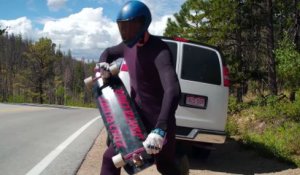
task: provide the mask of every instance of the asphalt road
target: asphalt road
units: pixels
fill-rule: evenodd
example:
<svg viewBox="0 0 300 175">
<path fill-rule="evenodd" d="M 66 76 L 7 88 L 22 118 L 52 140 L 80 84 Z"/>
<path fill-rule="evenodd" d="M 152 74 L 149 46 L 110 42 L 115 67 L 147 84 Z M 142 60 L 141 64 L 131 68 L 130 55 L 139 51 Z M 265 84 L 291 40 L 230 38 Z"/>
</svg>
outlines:
<svg viewBox="0 0 300 175">
<path fill-rule="evenodd" d="M 75 108 L 68 108 L 45 106 L 19 105 L 0 104 L 0 174 L 11 175 L 33 175 L 37 174 L 50 175 L 56 174 L 63 175 L 70 175 L 75 174 L 86 154 L 89 150 L 103 125 L 98 112 L 96 109 Z"/>
</svg>

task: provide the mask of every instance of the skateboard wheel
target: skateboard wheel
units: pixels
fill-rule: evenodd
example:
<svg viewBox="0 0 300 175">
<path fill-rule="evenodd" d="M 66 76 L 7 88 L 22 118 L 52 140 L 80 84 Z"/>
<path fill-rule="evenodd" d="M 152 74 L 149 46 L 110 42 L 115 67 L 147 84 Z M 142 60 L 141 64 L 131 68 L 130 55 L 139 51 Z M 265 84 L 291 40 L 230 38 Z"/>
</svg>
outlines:
<svg viewBox="0 0 300 175">
<path fill-rule="evenodd" d="M 119 168 L 123 167 L 126 163 L 123 159 L 121 154 L 117 154 L 117 155 L 112 157 L 112 160 L 115 166 L 115 167 Z"/>
<path fill-rule="evenodd" d="M 85 85 L 87 86 L 91 86 L 93 82 L 93 79 L 91 75 L 90 77 L 89 77 L 85 79 L 84 80 Z"/>
</svg>

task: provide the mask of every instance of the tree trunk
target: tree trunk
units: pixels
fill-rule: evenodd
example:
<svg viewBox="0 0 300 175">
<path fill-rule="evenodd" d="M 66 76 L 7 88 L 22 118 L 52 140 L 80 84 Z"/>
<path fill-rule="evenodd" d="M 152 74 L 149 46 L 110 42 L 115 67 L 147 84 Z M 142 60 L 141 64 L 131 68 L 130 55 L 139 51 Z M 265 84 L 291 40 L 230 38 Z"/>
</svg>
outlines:
<svg viewBox="0 0 300 175">
<path fill-rule="evenodd" d="M 241 16 L 242 16 L 241 12 L 242 4 L 240 0 L 238 0 L 238 6 L 236 10 L 236 15 L 237 13 L 236 20 L 237 28 L 235 33 L 236 37 L 236 44 L 235 57 L 239 59 L 238 71 L 242 73 L 241 75 L 243 76 L 239 77 L 239 83 L 238 81 L 239 86 L 237 88 L 237 101 L 241 103 L 242 101 L 243 103 L 243 92 L 244 84 L 245 80 L 244 79 L 245 69 L 244 60 L 242 56 L 242 39 L 241 32 L 242 34 L 241 27 Z"/>
<path fill-rule="evenodd" d="M 299 0 L 294 0 L 294 8 L 295 6 L 294 17 L 295 22 L 294 29 L 294 42 L 296 46 L 297 51 L 300 51 L 300 40 L 299 42 L 300 36 L 300 12 L 298 8 L 298 6 Z"/>
<path fill-rule="evenodd" d="M 290 94 L 289 99 L 292 103 L 293 102 L 296 100 L 296 91 L 292 90 Z"/>
<path fill-rule="evenodd" d="M 274 49 L 274 36 L 273 17 L 273 4 L 272 0 L 267 0 L 267 15 L 268 13 L 267 20 L 266 32 L 267 48 L 267 55 L 268 63 L 267 61 L 268 71 L 268 81 L 270 90 L 272 95 L 277 95 L 278 93 L 276 75 L 276 67 Z"/>
<path fill-rule="evenodd" d="M 42 104 L 43 104 L 44 100 L 43 99 L 43 82 L 41 81 L 40 80 L 38 88 L 39 90 L 39 103 Z"/>
</svg>

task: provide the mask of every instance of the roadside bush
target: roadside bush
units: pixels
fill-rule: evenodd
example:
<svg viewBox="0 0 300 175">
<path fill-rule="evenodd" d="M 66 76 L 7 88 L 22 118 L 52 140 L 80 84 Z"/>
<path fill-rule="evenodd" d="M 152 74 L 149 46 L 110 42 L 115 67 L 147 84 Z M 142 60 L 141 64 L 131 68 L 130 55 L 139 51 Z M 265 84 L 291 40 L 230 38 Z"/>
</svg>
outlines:
<svg viewBox="0 0 300 175">
<path fill-rule="evenodd" d="M 226 125 L 225 133 L 226 131 L 227 135 L 234 136 L 241 134 L 239 132 L 239 130 L 237 126 L 237 122 L 234 117 L 230 116 L 229 115 Z"/>
<path fill-rule="evenodd" d="M 257 149 L 261 152 L 267 154 L 271 154 L 281 159 L 288 161 L 293 162 L 298 166 L 300 166 L 300 150 L 299 152 L 300 144 L 300 124 L 293 122 L 284 122 L 281 126 L 277 126 L 271 125 L 268 126 L 263 133 L 249 132 L 245 132 L 242 138 L 245 143 Z"/>
<path fill-rule="evenodd" d="M 274 106 L 281 102 L 289 102 L 288 98 L 285 94 L 281 94 L 279 95 L 269 95 L 263 96 L 263 95 L 256 98 L 252 103 L 253 105 L 260 106 Z"/>
<path fill-rule="evenodd" d="M 262 99 L 256 99 L 246 104 L 237 104 L 235 99 L 230 99 L 230 104 L 229 115 L 226 128 L 226 131 L 228 135 L 241 139 L 242 142 L 251 147 L 253 147 L 269 155 L 273 155 L 279 158 L 292 162 L 300 168 L 300 105 L 299 92 L 297 92 L 296 101 L 291 102 L 283 96 L 269 96 Z"/>
<path fill-rule="evenodd" d="M 287 120 L 300 121 L 300 102 L 298 101 L 296 101 L 292 103 L 290 102 L 281 102 L 275 103 L 271 105 L 260 107 L 255 107 L 254 110 L 256 113 L 257 118 L 258 118 L 269 121 L 274 120 Z"/>
<path fill-rule="evenodd" d="M 237 101 L 236 97 L 232 96 L 229 96 L 228 112 L 228 113 L 232 115 L 233 114 L 237 113 L 248 107 L 248 104 L 244 103 L 241 103 L 237 102 Z"/>
<path fill-rule="evenodd" d="M 22 103 L 26 102 L 25 97 L 22 95 L 15 95 L 13 96 L 9 96 L 8 101 L 10 103 Z"/>
<path fill-rule="evenodd" d="M 85 103 L 81 100 L 77 100 L 73 99 L 73 100 L 66 101 L 68 102 L 64 105 L 68 106 L 72 106 L 83 107 L 92 108 L 96 108 L 96 104 L 94 103 Z"/>
</svg>

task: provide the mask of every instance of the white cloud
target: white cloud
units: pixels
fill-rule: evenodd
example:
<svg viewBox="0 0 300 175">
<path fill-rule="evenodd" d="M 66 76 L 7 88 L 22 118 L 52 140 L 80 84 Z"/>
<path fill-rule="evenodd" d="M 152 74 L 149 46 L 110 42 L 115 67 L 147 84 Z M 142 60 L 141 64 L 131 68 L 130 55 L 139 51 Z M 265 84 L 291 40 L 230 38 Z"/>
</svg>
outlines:
<svg viewBox="0 0 300 175">
<path fill-rule="evenodd" d="M 34 34 L 32 25 L 31 20 L 30 20 L 26 17 L 21 17 L 14 20 L 0 20 L 0 26 L 2 26 L 4 28 L 8 27 L 7 28 L 7 32 L 10 34 L 14 33 L 13 34 L 17 35 L 21 34 L 24 38 L 32 38 Z"/>
<path fill-rule="evenodd" d="M 60 9 L 65 6 L 65 5 L 67 1 L 68 0 L 47 0 L 47 4 L 50 10 L 56 11 Z"/>
<path fill-rule="evenodd" d="M 42 18 L 36 18 L 35 22 L 37 22 L 39 24 L 44 25 L 48 22 L 54 21 L 57 19 L 50 17 L 46 17 Z"/>
<path fill-rule="evenodd" d="M 167 22 L 168 18 L 173 18 L 173 16 L 171 15 L 167 15 L 165 16 L 164 16 L 160 18 L 155 21 L 152 22 L 149 28 L 149 32 L 152 34 L 157 35 L 163 35 L 164 32 L 167 25 Z"/>
<path fill-rule="evenodd" d="M 104 16 L 103 15 L 103 8 L 97 8 L 95 9 L 91 8 L 83 8 L 79 13 L 73 14 L 67 17 L 56 20 L 45 21 L 44 29 L 40 33 L 44 36 L 51 38 L 53 42 L 61 46 L 62 50 L 66 50 L 71 49 L 74 56 L 81 57 L 87 57 L 97 59 L 100 53 L 100 51 L 107 47 L 119 43 L 120 39 L 118 31 L 117 26 L 114 22 Z"/>
<path fill-rule="evenodd" d="M 149 28 L 149 32 L 155 35 L 163 35 L 164 32 L 167 25 L 167 22 L 168 18 L 174 18 L 173 15 L 175 13 L 179 11 L 180 9 L 181 4 L 182 4 L 187 0 L 142 0 L 142 2 L 146 4 L 150 10 L 151 12 L 152 18 L 152 22 Z"/>
<path fill-rule="evenodd" d="M 58 45 L 61 45 L 61 49 L 65 51 L 71 48 L 73 56 L 80 57 L 86 57 L 90 58 L 97 59 L 101 52 L 105 48 L 116 44 L 120 42 L 120 38 L 118 29 L 116 24 L 113 20 L 108 18 L 103 15 L 103 8 L 84 8 L 78 13 L 73 14 L 65 18 L 54 20 L 50 18 L 43 20 L 44 26 L 43 30 L 39 32 L 41 36 L 46 36 L 52 39 L 52 41 Z M 165 29 L 167 20 L 172 15 L 166 15 L 153 21 L 149 29 L 150 33 L 157 35 L 162 35 Z"/>
<path fill-rule="evenodd" d="M 66 53 L 70 49 L 73 56 L 79 58 L 84 57 L 90 59 L 95 59 L 97 60 L 103 49 L 121 42 L 117 26 L 113 19 L 107 18 L 103 13 L 103 7 L 97 8 L 84 8 L 77 13 L 72 14 L 63 18 L 55 19 L 50 17 L 44 18 L 37 18 L 35 22 L 43 26 L 43 29 L 35 29 L 30 19 L 23 17 L 13 20 L 0 20 L 0 26 L 4 27 L 9 26 L 8 33 L 21 34 L 25 38 L 31 39 L 35 41 L 41 37 L 48 37 L 55 43 Z M 174 0 L 170 1 L 164 0 L 143 0 L 151 10 L 153 18 L 152 22 L 149 28 L 150 33 L 156 35 L 162 35 L 165 29 L 168 18 L 173 16 L 173 13 L 178 12 L 180 7 L 179 7 L 185 0 Z M 58 9 L 65 5 L 67 0 L 48 0 L 48 6 L 54 9 Z M 125 0 L 109 0 L 118 3 L 125 2 Z M 176 9 L 174 3 L 181 3 L 176 5 Z"/>
</svg>

